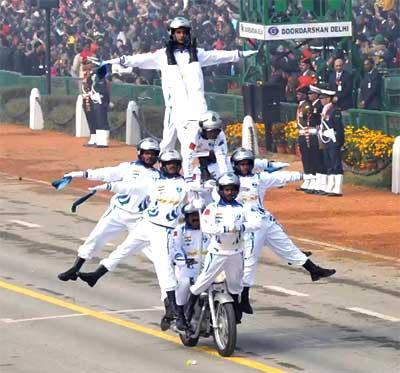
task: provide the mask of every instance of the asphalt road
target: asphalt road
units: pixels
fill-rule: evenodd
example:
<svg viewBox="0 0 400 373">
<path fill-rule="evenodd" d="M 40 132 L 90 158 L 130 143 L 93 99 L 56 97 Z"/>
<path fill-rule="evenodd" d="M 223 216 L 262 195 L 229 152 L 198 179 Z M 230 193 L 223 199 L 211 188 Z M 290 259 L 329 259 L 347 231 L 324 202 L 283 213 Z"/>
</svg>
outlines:
<svg viewBox="0 0 400 373">
<path fill-rule="evenodd" d="M 161 332 L 158 327 L 162 311 L 158 286 L 152 266 L 142 254 L 131 257 L 114 272 L 105 275 L 93 289 L 80 281 L 63 283 L 56 276 L 74 262 L 77 247 L 88 234 L 107 205 L 107 199 L 96 196 L 78 209 L 77 215 L 69 212 L 72 201 L 84 193 L 72 189 L 56 192 L 46 184 L 18 180 L 0 174 L 0 373 L 59 372 L 167 372 L 244 372 L 259 371 L 275 373 L 281 372 L 340 373 L 373 372 L 396 373 L 400 371 L 400 299 L 399 262 L 366 254 L 358 255 L 333 248 L 312 247 L 314 262 L 336 268 L 339 273 L 333 278 L 313 283 L 303 269 L 289 266 L 268 253 L 259 265 L 256 287 L 251 291 L 256 314 L 244 317 L 238 331 L 237 351 L 233 359 L 221 359 L 215 351 L 212 339 L 201 340 L 198 348 L 187 348 L 181 345 L 176 335 Z M 95 269 L 98 263 L 97 259 L 86 265 L 86 269 Z M 102 253 L 102 257 L 114 247 L 109 244 Z M 117 244 L 123 237 L 112 243 Z"/>
</svg>

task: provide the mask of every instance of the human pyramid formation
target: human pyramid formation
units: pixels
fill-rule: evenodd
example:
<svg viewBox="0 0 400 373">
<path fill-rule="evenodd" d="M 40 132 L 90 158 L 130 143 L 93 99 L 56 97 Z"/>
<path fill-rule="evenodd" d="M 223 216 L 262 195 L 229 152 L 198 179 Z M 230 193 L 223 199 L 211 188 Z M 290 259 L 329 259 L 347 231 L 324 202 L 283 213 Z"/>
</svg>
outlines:
<svg viewBox="0 0 400 373">
<path fill-rule="evenodd" d="M 170 25 L 170 38 L 166 48 L 151 54 L 130 56 L 104 62 L 160 69 L 166 106 L 166 119 L 164 123 L 164 136 L 161 144 L 151 138 L 143 139 L 138 146 L 138 160 L 119 164 L 118 166 L 70 172 L 63 177 L 78 177 L 105 182 L 89 190 L 107 190 L 114 193 L 110 205 L 84 243 L 79 248 L 75 264 L 57 277 L 63 281 L 82 279 L 92 288 L 102 276 L 111 271 L 128 255 L 142 250 L 154 264 L 165 307 L 165 314 L 161 321 L 161 330 L 167 330 L 175 319 L 177 330 L 190 332 L 190 322 L 198 296 L 209 287 L 220 273 L 224 270 L 228 289 L 234 301 L 237 324 L 241 321 L 242 313 L 254 313 L 249 301 L 249 290 L 254 284 L 257 261 L 265 245 L 290 264 L 301 265 L 310 273 L 312 281 L 333 275 L 336 270 L 322 268 L 315 264 L 289 238 L 282 227 L 263 205 L 266 190 L 304 179 L 302 173 L 284 171 L 266 172 L 282 168 L 285 164 L 256 159 L 251 149 L 238 148 L 228 157 L 227 143 L 220 117 L 216 112 L 209 111 L 204 98 L 203 79 L 201 67 L 216 63 L 236 61 L 244 51 L 205 51 L 196 47 L 196 40 L 190 37 L 190 23 L 179 16 Z M 99 266 L 94 272 L 80 272 L 84 263 L 98 254 L 108 241 L 127 228 L 128 233 L 125 239 Z M 176 136 L 180 139 L 182 155 L 174 149 Z M 206 249 L 204 260 L 200 264 L 203 248 Z"/>
</svg>

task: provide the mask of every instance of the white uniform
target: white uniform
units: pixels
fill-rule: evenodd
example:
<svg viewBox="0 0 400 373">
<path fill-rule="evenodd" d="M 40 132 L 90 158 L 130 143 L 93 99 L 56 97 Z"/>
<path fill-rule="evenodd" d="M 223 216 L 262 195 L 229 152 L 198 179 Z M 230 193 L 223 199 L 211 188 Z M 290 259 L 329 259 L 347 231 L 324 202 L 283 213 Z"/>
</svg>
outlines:
<svg viewBox="0 0 400 373">
<path fill-rule="evenodd" d="M 261 218 L 258 213 L 249 209 L 244 209 L 242 205 L 235 201 L 231 203 L 226 203 L 222 199 L 217 203 L 215 202 L 208 205 L 204 211 L 201 218 L 201 224 L 203 232 L 211 236 L 210 242 L 208 246 L 208 252 L 205 259 L 203 269 L 195 283 L 190 289 L 193 294 L 198 295 L 207 289 L 213 282 L 220 272 L 225 271 L 226 280 L 228 289 L 231 294 L 240 294 L 242 290 L 243 268 L 243 252 L 244 248 L 243 233 L 257 230 L 261 225 Z"/>
<path fill-rule="evenodd" d="M 134 228 L 129 234 L 125 241 L 112 252 L 108 258 L 102 260 L 101 264 L 108 268 L 112 269 L 122 260 L 131 253 L 141 250 L 146 246 L 150 245 L 150 253 L 157 275 L 161 290 L 166 292 L 175 289 L 176 283 L 173 267 L 171 263 L 169 251 L 169 241 L 173 230 L 177 225 L 186 196 L 185 184 L 183 178 L 179 177 L 168 178 L 161 176 L 160 180 L 150 183 L 145 182 L 137 183 L 123 182 L 111 183 L 111 190 L 117 193 L 121 193 L 129 195 L 142 192 L 149 196 L 148 208 L 143 215 L 145 217 Z"/>
<path fill-rule="evenodd" d="M 206 139 L 201 136 L 202 131 L 199 127 L 185 149 L 182 144 L 181 152 L 183 159 L 182 165 L 184 177 L 185 179 L 189 179 L 193 178 L 194 172 L 194 167 L 195 153 L 200 152 L 213 152 L 215 156 L 218 171 L 212 170 L 219 175 L 232 171 L 232 167 L 228 155 L 228 149 L 226 137 L 222 130 L 215 140 L 210 140 Z M 212 167 L 208 166 L 212 169 Z"/>
<path fill-rule="evenodd" d="M 199 62 L 193 62 L 189 64 L 189 53 L 187 49 L 181 51 L 177 49 L 174 54 L 177 65 L 168 65 L 165 47 L 152 53 L 141 54 L 130 56 L 124 56 L 122 61 L 125 66 L 138 67 L 144 69 L 155 69 L 161 71 L 162 87 L 166 104 L 166 111 L 167 119 L 164 118 L 164 125 L 163 140 L 160 145 L 161 152 L 175 147 L 174 140 L 177 135 L 181 143 L 185 140 L 187 131 L 194 131 L 197 127 L 197 123 L 201 114 L 207 111 L 207 106 L 204 95 L 204 80 L 202 70 L 203 67 L 224 63 L 239 62 L 239 53 L 237 50 L 233 51 L 219 51 L 215 50 L 209 51 L 199 48 L 197 49 L 198 59 Z"/>
<path fill-rule="evenodd" d="M 288 182 L 292 182 L 301 180 L 301 173 L 297 172 L 281 171 L 271 173 L 263 172 L 246 176 L 240 176 L 240 181 L 241 189 L 237 199 L 244 205 L 245 209 L 257 209 L 262 216 L 262 228 L 256 232 L 250 233 L 246 239 L 244 277 L 243 282 L 245 286 L 249 287 L 254 284 L 256 267 L 262 248 L 266 245 L 274 251 L 278 255 L 283 258 L 288 262 L 298 265 L 302 265 L 306 262 L 307 258 L 294 244 L 287 235 L 280 224 L 276 220 L 269 211 L 265 210 L 263 203 L 266 190 L 271 188 L 284 186 Z"/>
<path fill-rule="evenodd" d="M 100 219 L 84 243 L 78 250 L 78 256 L 83 259 L 87 260 L 97 255 L 104 245 L 123 230 L 126 229 L 132 231 L 148 205 L 147 194 L 141 190 L 129 195 L 125 194 L 115 194 L 111 199 L 109 207 Z M 122 163 L 115 167 L 110 167 L 87 170 L 87 179 L 109 182 L 119 181 L 137 183 L 141 183 L 145 180 L 156 181 L 160 176 L 159 171 L 154 168 L 145 167 L 139 159 L 138 161 Z M 105 266 L 109 271 L 113 268 Z"/>
<path fill-rule="evenodd" d="M 175 273 L 177 281 L 177 287 L 175 291 L 177 305 L 184 305 L 188 299 L 190 286 L 197 277 L 200 271 L 202 257 L 206 256 L 209 239 L 207 235 L 203 234 L 200 229 L 192 229 L 184 223 L 177 226 L 172 234 L 170 245 L 170 251 L 173 262 L 175 266 Z"/>
</svg>

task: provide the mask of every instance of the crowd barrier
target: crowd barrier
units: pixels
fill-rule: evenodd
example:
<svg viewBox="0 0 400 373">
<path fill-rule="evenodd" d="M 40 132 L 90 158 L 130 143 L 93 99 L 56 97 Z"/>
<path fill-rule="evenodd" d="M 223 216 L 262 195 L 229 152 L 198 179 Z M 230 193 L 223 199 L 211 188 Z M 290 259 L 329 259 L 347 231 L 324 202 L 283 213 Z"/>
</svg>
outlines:
<svg viewBox="0 0 400 373">
<path fill-rule="evenodd" d="M 365 126 L 372 129 L 380 130 L 389 135 L 396 136 L 400 135 L 400 112 L 384 111 L 376 111 L 355 109 L 351 109 L 347 112 L 344 112 L 344 124 L 350 124 L 356 127 Z M 158 106 L 162 107 L 164 104 L 161 86 L 138 85 L 123 83 L 113 83 L 112 88 L 112 96 L 119 97 L 124 97 L 137 102 L 141 105 L 148 106 Z M 243 101 L 242 96 L 207 92 L 206 97 L 209 108 L 218 112 L 230 120 L 235 121 L 242 121 L 244 116 L 243 105 Z M 0 88 L 5 87 L 25 86 L 31 89 L 36 87 L 43 96 L 47 92 L 46 77 L 24 76 L 14 72 L 0 71 Z M 80 93 L 79 88 L 79 80 L 68 77 L 58 77 L 52 79 L 52 95 L 56 96 L 61 95 L 76 96 Z M 296 115 L 296 104 L 292 103 L 281 103 L 280 118 L 280 122 L 287 122 L 295 119 Z"/>
</svg>

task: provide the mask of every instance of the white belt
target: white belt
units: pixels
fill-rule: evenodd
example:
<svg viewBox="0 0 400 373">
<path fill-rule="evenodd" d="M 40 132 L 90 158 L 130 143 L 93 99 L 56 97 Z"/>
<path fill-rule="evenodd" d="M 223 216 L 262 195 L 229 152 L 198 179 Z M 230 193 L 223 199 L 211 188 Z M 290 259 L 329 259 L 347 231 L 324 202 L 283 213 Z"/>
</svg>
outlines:
<svg viewBox="0 0 400 373">
<path fill-rule="evenodd" d="M 307 129 L 301 129 L 299 130 L 299 134 L 304 136 L 305 135 L 307 134 L 312 135 L 317 135 L 317 129 L 315 128 L 309 128 Z"/>
</svg>

